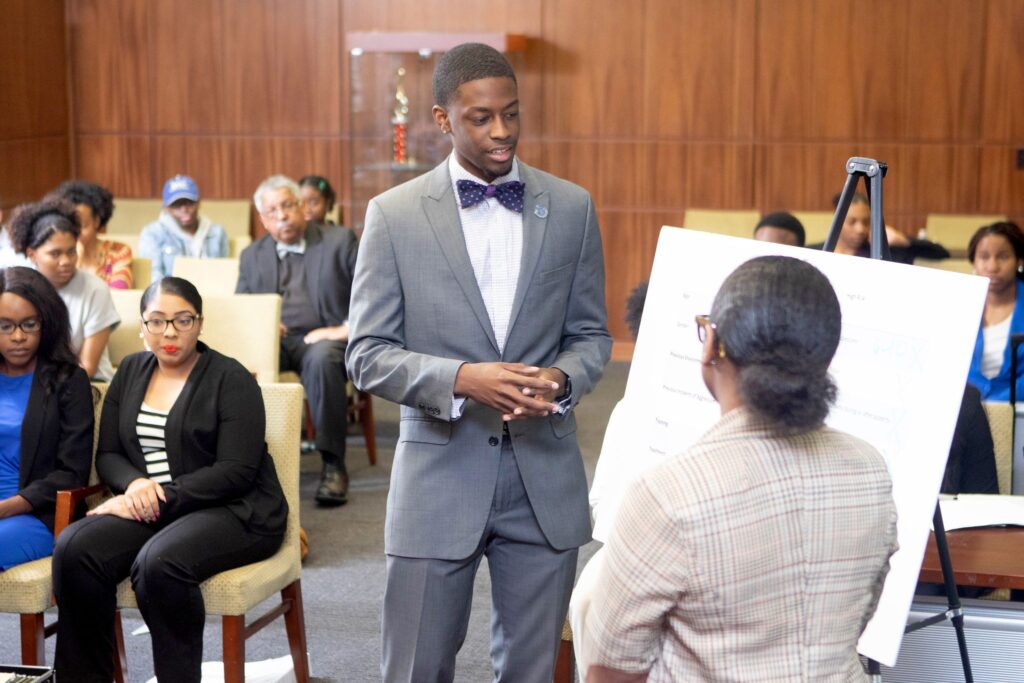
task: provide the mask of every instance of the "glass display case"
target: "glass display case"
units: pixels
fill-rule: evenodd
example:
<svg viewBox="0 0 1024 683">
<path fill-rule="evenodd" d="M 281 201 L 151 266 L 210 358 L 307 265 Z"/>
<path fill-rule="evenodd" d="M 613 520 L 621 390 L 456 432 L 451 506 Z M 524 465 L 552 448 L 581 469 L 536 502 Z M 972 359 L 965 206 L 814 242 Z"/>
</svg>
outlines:
<svg viewBox="0 0 1024 683">
<path fill-rule="evenodd" d="M 443 160 L 451 150 L 450 137 L 441 134 L 432 116 L 432 75 L 438 59 L 445 50 L 465 42 L 485 43 L 507 54 L 513 68 L 517 68 L 526 44 L 525 37 L 505 34 L 427 33 L 372 32 L 346 34 L 346 47 L 349 53 L 349 102 L 350 178 L 346 224 L 358 230 L 362 228 L 367 204 L 375 195 L 431 169 Z"/>
</svg>

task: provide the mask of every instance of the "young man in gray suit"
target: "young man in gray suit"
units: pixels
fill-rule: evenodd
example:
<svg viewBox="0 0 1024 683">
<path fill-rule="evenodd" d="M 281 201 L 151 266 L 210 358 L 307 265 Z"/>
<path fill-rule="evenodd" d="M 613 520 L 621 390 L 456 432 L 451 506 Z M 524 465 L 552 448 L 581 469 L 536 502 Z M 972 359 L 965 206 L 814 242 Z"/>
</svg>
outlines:
<svg viewBox="0 0 1024 683">
<path fill-rule="evenodd" d="M 401 404 L 400 436 L 392 472 L 386 523 L 387 582 L 383 612 L 383 677 L 385 681 L 452 681 L 456 655 L 466 635 L 475 572 L 486 555 L 492 584 L 492 662 L 499 681 L 550 681 L 575 571 L 578 547 L 590 540 L 586 480 L 575 433 L 574 405 L 595 386 L 610 355 L 611 340 L 607 331 L 601 241 L 593 203 L 585 190 L 516 161 L 515 151 L 519 135 L 519 103 L 515 74 L 501 53 L 481 44 L 464 44 L 442 55 L 434 74 L 434 120 L 453 141 L 454 153 L 434 170 L 378 196 L 369 205 L 354 279 L 347 361 L 351 378 L 359 388 Z"/>
</svg>

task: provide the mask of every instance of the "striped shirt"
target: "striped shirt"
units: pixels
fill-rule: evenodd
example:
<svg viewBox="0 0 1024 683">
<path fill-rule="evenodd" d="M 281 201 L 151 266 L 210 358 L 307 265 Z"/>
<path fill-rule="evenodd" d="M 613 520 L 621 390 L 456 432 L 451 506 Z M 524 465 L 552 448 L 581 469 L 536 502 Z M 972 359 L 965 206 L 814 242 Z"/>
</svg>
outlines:
<svg viewBox="0 0 1024 683">
<path fill-rule="evenodd" d="M 161 484 L 167 483 L 172 480 L 166 451 L 165 430 L 168 412 L 155 409 L 143 402 L 136 423 L 136 430 L 146 463 L 147 474 L 150 479 Z"/>
</svg>

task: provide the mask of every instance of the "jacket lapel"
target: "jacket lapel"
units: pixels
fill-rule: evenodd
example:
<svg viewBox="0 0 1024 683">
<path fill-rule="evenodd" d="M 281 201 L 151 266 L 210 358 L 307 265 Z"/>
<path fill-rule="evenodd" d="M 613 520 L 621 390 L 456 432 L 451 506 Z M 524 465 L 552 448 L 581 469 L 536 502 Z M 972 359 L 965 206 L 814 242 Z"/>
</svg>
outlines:
<svg viewBox="0 0 1024 683">
<path fill-rule="evenodd" d="M 40 374 L 44 368 L 40 362 L 35 369 L 21 429 L 21 454 L 19 470 L 19 487 L 27 485 L 27 480 L 37 450 L 42 429 L 45 421 L 47 403 L 44 389 L 40 380 Z"/>
<path fill-rule="evenodd" d="M 516 289 L 509 321 L 507 339 L 511 337 L 515 324 L 541 255 L 548 220 L 550 196 L 546 190 L 540 186 L 538 178 L 531 168 L 520 161 L 518 165 L 521 180 L 525 183 L 522 223 L 523 223 L 523 249 Z M 506 340 L 506 349 L 510 346 Z"/>
<path fill-rule="evenodd" d="M 428 192 L 421 199 L 422 206 L 441 248 L 443 254 L 456 280 L 460 286 L 495 352 L 500 353 L 491 323 L 472 267 L 454 197 L 446 160 L 433 171 L 428 181 Z"/>
<path fill-rule="evenodd" d="M 306 282 L 311 304 L 323 323 L 326 318 L 321 307 L 321 301 L 319 290 L 319 276 L 323 259 L 322 234 L 318 225 L 310 223 L 305 234 L 306 244 L 306 249 L 303 257 Z"/>
<path fill-rule="evenodd" d="M 273 238 L 267 235 L 257 254 L 257 276 L 260 280 L 257 291 L 272 292 L 277 292 L 279 273 L 278 274 L 279 262 L 276 251 L 276 243 Z"/>
</svg>

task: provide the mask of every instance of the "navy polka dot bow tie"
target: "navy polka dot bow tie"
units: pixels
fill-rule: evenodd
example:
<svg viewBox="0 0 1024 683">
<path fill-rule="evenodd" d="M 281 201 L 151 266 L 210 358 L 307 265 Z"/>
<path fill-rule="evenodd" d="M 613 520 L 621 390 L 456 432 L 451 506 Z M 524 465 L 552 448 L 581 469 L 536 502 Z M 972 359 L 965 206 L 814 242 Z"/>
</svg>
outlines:
<svg viewBox="0 0 1024 683">
<path fill-rule="evenodd" d="M 519 213 L 523 212 L 524 183 L 519 181 L 511 181 L 495 185 L 486 185 L 465 179 L 460 179 L 456 182 L 461 208 L 467 208 L 475 205 L 490 197 L 496 198 L 501 205 L 512 211 Z"/>
</svg>

